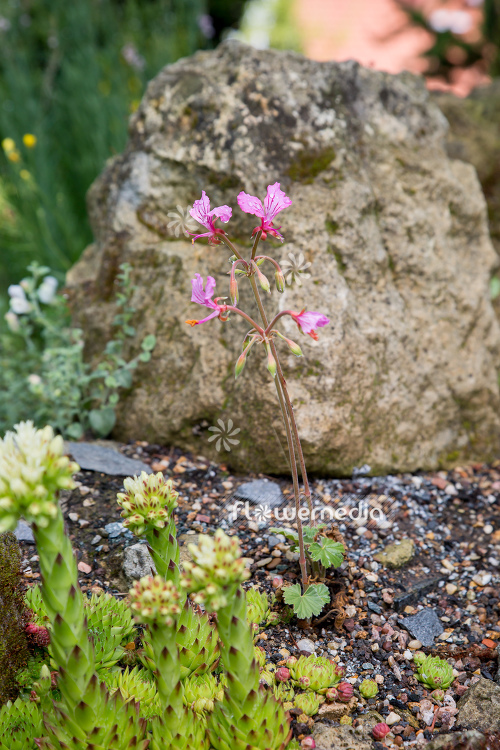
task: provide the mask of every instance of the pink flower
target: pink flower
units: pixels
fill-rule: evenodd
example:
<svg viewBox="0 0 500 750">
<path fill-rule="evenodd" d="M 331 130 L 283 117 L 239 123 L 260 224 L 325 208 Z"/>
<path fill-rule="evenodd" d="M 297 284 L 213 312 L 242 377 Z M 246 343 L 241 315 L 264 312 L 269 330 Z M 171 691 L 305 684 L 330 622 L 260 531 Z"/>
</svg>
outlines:
<svg viewBox="0 0 500 750">
<path fill-rule="evenodd" d="M 297 324 L 302 333 L 310 335 L 313 339 L 318 340 L 318 336 L 316 332 L 316 328 L 325 327 L 330 321 L 326 316 L 320 313 L 314 312 L 307 312 L 303 310 L 299 313 L 292 313 L 291 317 Z"/>
<path fill-rule="evenodd" d="M 278 213 L 285 208 L 290 206 L 292 202 L 280 188 L 280 183 L 277 182 L 267 187 L 267 194 L 263 206 L 261 201 L 257 197 L 249 195 L 242 191 L 238 196 L 237 200 L 241 210 L 254 215 L 261 219 L 261 225 L 257 227 L 253 230 L 252 235 L 256 234 L 260 229 L 262 232 L 261 240 L 266 240 L 268 232 L 282 241 L 283 237 L 273 225 L 273 221 Z"/>
<path fill-rule="evenodd" d="M 201 320 L 188 320 L 185 322 L 193 327 L 194 326 L 208 321 L 219 316 L 226 311 L 226 305 L 217 305 L 217 300 L 221 298 L 212 299 L 215 289 L 216 283 L 214 278 L 210 276 L 207 277 L 207 281 L 204 289 L 204 283 L 201 274 L 197 273 L 191 283 L 193 288 L 191 301 L 209 308 L 214 311 L 205 318 Z"/>
<path fill-rule="evenodd" d="M 232 214 L 232 210 L 228 205 L 219 206 L 210 211 L 210 200 L 203 190 L 201 199 L 194 202 L 193 206 L 190 210 L 190 215 L 197 221 L 210 231 L 200 234 L 194 236 L 192 242 L 201 237 L 209 237 L 209 244 L 219 244 L 220 240 L 217 235 L 225 234 L 223 229 L 215 228 L 214 221 L 219 217 L 223 223 L 227 223 L 230 219 Z"/>
</svg>

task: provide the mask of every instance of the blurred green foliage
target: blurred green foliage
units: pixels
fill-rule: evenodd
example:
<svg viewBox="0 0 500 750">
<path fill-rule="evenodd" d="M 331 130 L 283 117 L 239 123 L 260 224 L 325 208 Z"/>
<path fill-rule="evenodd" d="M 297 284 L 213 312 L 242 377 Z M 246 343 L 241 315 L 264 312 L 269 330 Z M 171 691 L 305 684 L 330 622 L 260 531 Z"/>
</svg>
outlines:
<svg viewBox="0 0 500 750">
<path fill-rule="evenodd" d="M 61 275 L 78 257 L 91 238 L 85 203 L 86 191 L 109 157 L 123 149 L 126 141 L 128 116 L 138 105 L 146 83 L 163 66 L 208 44 L 202 21 L 207 11 L 205 0 L 0 0 L 0 139 L 8 147 L 0 153 L 0 289 L 20 277 L 30 262 L 36 260 L 50 267 Z"/>
<path fill-rule="evenodd" d="M 135 344 L 136 330 L 132 325 L 135 310 L 131 303 L 135 288 L 131 282 L 131 265 L 122 263 L 117 279 L 116 302 L 113 336 L 105 345 L 100 355 L 92 365 L 84 361 L 82 331 L 71 326 L 68 306 L 64 296 L 56 293 L 57 283 L 49 268 L 33 263 L 28 267 L 29 275 L 17 285 L 9 286 L 10 308 L 0 326 L 0 432 L 4 432 L 18 422 L 29 418 L 38 426 L 49 424 L 66 438 L 79 440 L 86 432 L 105 438 L 113 429 L 115 422 L 115 410 L 122 392 L 132 387 L 134 370 L 142 363 L 148 363 L 156 344 L 156 337 L 150 333 L 141 341 L 137 355 L 129 359 L 125 353 Z"/>
</svg>

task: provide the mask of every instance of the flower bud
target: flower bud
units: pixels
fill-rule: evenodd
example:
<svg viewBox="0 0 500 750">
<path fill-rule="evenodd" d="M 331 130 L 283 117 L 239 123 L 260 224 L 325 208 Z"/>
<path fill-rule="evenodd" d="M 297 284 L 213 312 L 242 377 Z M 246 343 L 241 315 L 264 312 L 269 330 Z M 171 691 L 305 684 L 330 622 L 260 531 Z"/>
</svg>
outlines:
<svg viewBox="0 0 500 750">
<path fill-rule="evenodd" d="M 296 664 L 298 660 L 296 657 L 292 656 L 290 656 L 287 660 L 286 665 L 287 663 L 287 667 L 291 667 L 295 665 Z"/>
<path fill-rule="evenodd" d="M 304 676 L 299 678 L 299 682 L 301 686 L 305 688 L 309 686 L 310 684 L 310 680 L 308 677 Z"/>
<path fill-rule="evenodd" d="M 260 285 L 263 290 L 264 291 L 270 293 L 270 284 L 268 278 L 262 273 L 258 267 L 256 267 L 256 271 L 257 275 Z"/>
<path fill-rule="evenodd" d="M 332 687 L 327 690 L 326 694 L 326 698 L 328 702 L 334 702 L 338 700 L 338 693 L 336 688 Z"/>
<path fill-rule="evenodd" d="M 239 356 L 235 366 L 235 378 L 238 378 L 241 373 L 243 370 L 246 363 L 247 352 L 247 348 Z"/>
<path fill-rule="evenodd" d="M 276 270 L 275 273 L 275 281 L 278 292 L 283 293 L 285 290 L 285 279 L 283 274 L 281 270 Z"/>
<path fill-rule="evenodd" d="M 352 697 L 353 697 L 354 691 L 353 687 L 350 683 L 346 682 L 341 682 L 337 687 L 338 697 L 340 701 L 345 702 L 349 702 Z"/>
<path fill-rule="evenodd" d="M 390 732 L 390 727 L 386 723 L 382 722 L 373 727 L 372 734 L 375 740 L 379 741 L 384 739 L 386 735 Z"/>
<path fill-rule="evenodd" d="M 235 275 L 235 268 L 234 263 L 231 270 L 230 281 L 230 296 L 231 302 L 233 306 L 237 305 L 239 297 L 238 288 L 238 284 Z"/>
<path fill-rule="evenodd" d="M 275 576 L 272 580 L 272 584 L 273 588 L 280 588 L 283 584 L 283 578 L 280 576 Z"/>
<path fill-rule="evenodd" d="M 289 680 L 290 678 L 290 672 L 288 668 L 284 667 L 280 667 L 280 668 L 276 670 L 275 675 L 276 680 L 280 682 L 285 682 Z"/>
<path fill-rule="evenodd" d="M 314 739 L 312 736 L 308 736 L 304 738 L 303 738 L 301 742 L 301 748 L 304 750 L 314 750 L 315 747 L 316 749 L 316 744 Z"/>
<path fill-rule="evenodd" d="M 276 377 L 277 370 L 277 366 L 276 361 L 269 346 L 267 346 L 267 368 L 273 378 Z"/>
</svg>

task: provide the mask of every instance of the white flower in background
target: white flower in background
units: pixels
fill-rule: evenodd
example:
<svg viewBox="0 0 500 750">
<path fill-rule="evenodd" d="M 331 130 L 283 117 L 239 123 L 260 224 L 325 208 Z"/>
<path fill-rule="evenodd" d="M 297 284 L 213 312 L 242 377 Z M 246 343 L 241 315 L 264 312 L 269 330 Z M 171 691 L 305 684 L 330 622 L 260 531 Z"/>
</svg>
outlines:
<svg viewBox="0 0 500 750">
<path fill-rule="evenodd" d="M 58 285 L 58 281 L 52 276 L 46 276 L 37 291 L 38 297 L 42 303 L 46 304 L 50 304 L 53 300 L 55 296 Z"/>
<path fill-rule="evenodd" d="M 212 39 L 215 35 L 215 29 L 213 24 L 213 20 L 211 16 L 207 14 L 203 14 L 198 17 L 198 26 L 200 30 L 204 37 L 208 39 Z"/>
<path fill-rule="evenodd" d="M 307 279 L 311 277 L 311 274 L 306 270 L 311 266 L 311 262 L 306 262 L 303 253 L 299 254 L 298 259 L 291 251 L 288 255 L 289 260 L 284 259 L 280 261 L 287 284 L 290 285 L 295 281 L 298 287 L 302 285 L 302 279 Z"/>
<path fill-rule="evenodd" d="M 42 381 L 41 377 L 39 375 L 35 374 L 30 374 L 27 379 L 30 385 L 35 387 L 41 385 Z"/>
<path fill-rule="evenodd" d="M 176 210 L 168 213 L 167 216 L 173 220 L 168 223 L 168 228 L 176 237 L 180 237 L 181 233 L 187 236 L 195 232 L 198 226 L 189 213 L 191 207 L 187 206 L 184 210 L 183 206 L 177 205 Z"/>
<path fill-rule="evenodd" d="M 223 446 L 226 451 L 231 452 L 231 445 L 238 445 L 240 441 L 233 438 L 241 431 L 240 428 L 233 429 L 233 421 L 230 419 L 228 420 L 227 427 L 222 419 L 217 420 L 219 426 L 214 426 L 207 428 L 215 433 L 207 439 L 210 442 L 217 440 L 215 447 L 219 453 L 222 447 Z"/>
<path fill-rule="evenodd" d="M 460 35 L 467 33 L 472 27 L 472 18 L 468 12 L 461 10 L 453 10 L 444 8 L 440 8 L 432 12 L 429 17 L 429 24 L 434 31 L 440 33 L 450 31 L 455 34 Z"/>
<path fill-rule="evenodd" d="M 135 46 L 131 43 L 123 45 L 121 52 L 122 56 L 127 63 L 133 68 L 139 71 L 145 70 L 146 63 L 145 58 L 141 55 L 139 53 Z"/>
<path fill-rule="evenodd" d="M 9 328 L 12 332 L 17 333 L 20 329 L 19 319 L 15 313 L 10 311 L 5 314 L 4 318 Z"/>
<path fill-rule="evenodd" d="M 25 314 L 31 311 L 32 307 L 28 300 L 27 300 L 25 292 L 21 285 L 10 285 L 8 288 L 8 292 L 10 299 L 10 310 L 17 315 Z"/>
</svg>

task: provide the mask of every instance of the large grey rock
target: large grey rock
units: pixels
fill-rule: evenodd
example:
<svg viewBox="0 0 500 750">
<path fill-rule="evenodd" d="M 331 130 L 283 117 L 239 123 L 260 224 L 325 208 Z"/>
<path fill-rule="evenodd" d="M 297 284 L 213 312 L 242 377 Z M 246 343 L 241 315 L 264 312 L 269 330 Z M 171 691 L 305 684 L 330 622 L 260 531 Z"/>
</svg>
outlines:
<svg viewBox="0 0 500 750">
<path fill-rule="evenodd" d="M 66 444 L 68 451 L 83 470 L 89 470 L 106 474 L 118 476 L 140 475 L 143 470 L 148 474 L 152 473 L 151 467 L 143 462 L 138 460 L 129 458 L 118 451 L 95 443 L 81 443 L 69 442 Z"/>
<path fill-rule="evenodd" d="M 475 730 L 456 732 L 447 734 L 443 734 L 436 737 L 425 745 L 425 750 L 486 750 L 487 746 L 486 737 L 481 733 Z"/>
<path fill-rule="evenodd" d="M 137 371 L 136 383 L 119 407 L 116 436 L 176 444 L 220 459 L 207 427 L 218 419 L 232 420 L 241 443 L 223 457 L 236 468 L 267 472 L 288 469 L 274 387 L 258 350 L 253 352 L 242 376 L 235 382 L 231 372 L 247 327 L 240 320 L 188 328 L 184 322 L 202 312 L 189 302 L 194 272 L 216 277 L 218 294 L 227 295 L 227 251 L 186 240 L 167 214 L 188 206 L 206 189 L 214 205 L 229 204 L 236 210 L 227 229 L 243 253 L 249 253 L 254 218 L 237 211 L 236 197 L 240 190 L 264 196 L 266 185 L 279 180 L 294 204 L 279 216 L 286 245 L 268 248 L 280 259 L 303 252 L 311 277 L 266 301 L 268 308 L 321 310 L 332 319 L 316 342 L 299 335 L 291 319 L 283 320 L 284 333 L 300 339 L 305 357 L 298 360 L 283 350 L 283 361 L 310 470 L 351 474 L 353 467 L 368 463 L 374 472 L 428 468 L 476 456 L 483 459 L 497 454 L 500 443 L 500 404 L 496 368 L 500 363 L 500 330 L 489 299 L 489 278 L 497 261 L 489 237 L 484 199 L 473 166 L 449 159 L 444 148 L 447 122 L 427 93 L 423 80 L 406 73 L 396 76 L 361 68 L 357 63 L 317 63 L 290 52 L 260 51 L 229 41 L 212 52 L 201 52 L 166 68 L 153 80 L 130 126 L 130 141 L 124 153 L 114 158 L 89 192 L 89 210 L 96 241 L 68 276 L 75 319 L 84 329 L 90 357 L 109 334 L 116 309 L 114 293 L 118 265 L 126 260 L 134 266 L 138 337 L 155 332 L 158 342 L 151 361 Z M 240 283 L 240 306 L 254 309 L 249 288 Z"/>
<path fill-rule="evenodd" d="M 273 508 L 280 506 L 285 501 L 280 488 L 276 483 L 263 479 L 258 479 L 250 482 L 246 482 L 240 485 L 234 492 L 234 498 L 256 505 L 261 504 Z"/>
<path fill-rule="evenodd" d="M 372 750 L 373 746 L 373 738 L 371 733 L 374 726 L 378 723 L 382 722 L 383 718 L 375 711 L 372 711 L 359 718 L 357 727 L 355 729 L 350 726 L 333 726 L 318 721 L 315 725 L 312 733 L 316 743 L 317 750 Z"/>
<path fill-rule="evenodd" d="M 458 702 L 457 726 L 487 732 L 500 732 L 500 686 L 496 685 L 493 681 L 481 678 L 477 683 L 470 687 Z"/>
</svg>

